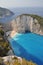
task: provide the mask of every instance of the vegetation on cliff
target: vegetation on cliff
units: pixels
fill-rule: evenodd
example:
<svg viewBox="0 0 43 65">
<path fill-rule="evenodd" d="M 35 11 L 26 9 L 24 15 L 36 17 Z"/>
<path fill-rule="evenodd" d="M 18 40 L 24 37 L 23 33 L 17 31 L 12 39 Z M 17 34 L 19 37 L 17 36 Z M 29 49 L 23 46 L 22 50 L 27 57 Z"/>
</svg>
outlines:
<svg viewBox="0 0 43 65">
<path fill-rule="evenodd" d="M 37 19 L 41 27 L 43 27 L 43 17 L 37 15 L 31 14 L 24 14 L 22 15 L 27 15 L 33 17 L 35 19 Z"/>
<path fill-rule="evenodd" d="M 43 27 L 43 17 L 36 15 L 31 15 L 33 14 L 29 15 L 32 16 L 32 17 L 37 19 L 40 25 Z"/>
<path fill-rule="evenodd" d="M 9 46 L 8 42 L 6 42 L 6 40 L 4 38 L 4 33 L 3 29 L 0 28 L 0 56 L 5 56 L 9 50 L 10 49 Z M 0 26 L 1 26 L 1 25 L 0 24 Z"/>
</svg>

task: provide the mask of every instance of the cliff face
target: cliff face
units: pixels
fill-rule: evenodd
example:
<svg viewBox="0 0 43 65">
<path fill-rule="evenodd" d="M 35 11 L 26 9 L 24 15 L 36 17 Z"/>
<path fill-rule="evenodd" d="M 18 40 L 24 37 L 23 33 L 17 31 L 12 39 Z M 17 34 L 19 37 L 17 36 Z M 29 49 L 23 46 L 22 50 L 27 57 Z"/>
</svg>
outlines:
<svg viewBox="0 0 43 65">
<path fill-rule="evenodd" d="M 1 18 L 13 15 L 14 13 L 9 10 L 5 8 L 1 8 L 0 6 L 0 18 Z"/>
<path fill-rule="evenodd" d="M 22 14 L 22 15 L 17 16 L 16 18 L 9 22 L 4 24 L 5 31 L 11 31 L 11 30 L 15 31 L 19 33 L 24 33 L 31 32 L 36 33 L 42 35 L 43 35 L 43 33 L 41 29 L 41 26 L 38 20 L 35 18 L 29 15 Z"/>
<path fill-rule="evenodd" d="M 40 30 L 40 24 L 39 24 L 37 19 L 35 19 L 30 16 L 25 15 L 21 15 L 19 16 L 14 20 L 11 21 L 11 23 L 12 29 L 20 33 L 31 32 L 38 33 Z"/>
</svg>

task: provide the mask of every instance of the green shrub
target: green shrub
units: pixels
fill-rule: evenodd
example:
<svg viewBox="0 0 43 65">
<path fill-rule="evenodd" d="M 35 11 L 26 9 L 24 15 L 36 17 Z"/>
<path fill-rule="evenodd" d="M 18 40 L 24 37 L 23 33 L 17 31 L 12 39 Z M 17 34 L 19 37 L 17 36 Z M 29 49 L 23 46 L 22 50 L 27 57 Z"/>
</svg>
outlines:
<svg viewBox="0 0 43 65">
<path fill-rule="evenodd" d="M 3 35 L 4 35 L 4 31 L 2 30 L 0 30 L 0 34 Z"/>
</svg>

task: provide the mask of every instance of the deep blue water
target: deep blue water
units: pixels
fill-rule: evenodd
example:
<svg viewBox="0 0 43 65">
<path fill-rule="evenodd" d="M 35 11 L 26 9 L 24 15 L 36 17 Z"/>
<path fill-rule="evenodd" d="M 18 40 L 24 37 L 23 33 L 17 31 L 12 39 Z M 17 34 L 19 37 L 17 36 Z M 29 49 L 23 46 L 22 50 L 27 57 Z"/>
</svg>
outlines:
<svg viewBox="0 0 43 65">
<path fill-rule="evenodd" d="M 43 65 L 43 36 L 38 35 L 33 33 L 21 34 L 19 33 L 11 39 L 10 42 L 11 45 L 13 50 L 16 55 L 24 58 L 28 60 L 31 60 L 39 65 Z"/>
</svg>

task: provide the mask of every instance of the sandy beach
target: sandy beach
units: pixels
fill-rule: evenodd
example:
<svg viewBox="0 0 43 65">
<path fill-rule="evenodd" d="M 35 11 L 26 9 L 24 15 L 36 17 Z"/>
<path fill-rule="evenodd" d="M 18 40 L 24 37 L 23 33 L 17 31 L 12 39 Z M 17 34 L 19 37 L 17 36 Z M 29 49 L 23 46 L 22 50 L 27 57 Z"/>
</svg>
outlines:
<svg viewBox="0 0 43 65">
<path fill-rule="evenodd" d="M 8 37 L 12 37 L 11 38 L 15 36 L 17 33 L 16 31 L 8 31 L 7 33 L 6 31 L 6 36 Z"/>
<path fill-rule="evenodd" d="M 18 33 L 16 31 L 12 31 L 10 35 L 10 37 L 12 37 L 16 35 Z"/>
</svg>

